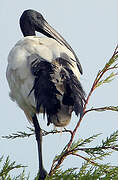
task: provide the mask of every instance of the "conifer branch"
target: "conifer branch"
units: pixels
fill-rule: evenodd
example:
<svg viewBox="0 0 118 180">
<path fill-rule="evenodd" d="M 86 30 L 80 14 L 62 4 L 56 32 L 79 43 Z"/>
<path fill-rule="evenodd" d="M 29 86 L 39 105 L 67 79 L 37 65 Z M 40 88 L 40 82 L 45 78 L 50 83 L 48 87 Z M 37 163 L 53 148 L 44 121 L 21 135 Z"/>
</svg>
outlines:
<svg viewBox="0 0 118 180">
<path fill-rule="evenodd" d="M 112 79 L 114 77 L 117 75 L 118 75 L 118 73 L 111 73 L 106 79 L 102 80 L 101 80 L 104 75 L 107 71 L 116 69 L 118 68 L 117 64 L 113 65 L 116 61 L 118 58 L 118 45 L 117 45 L 113 54 L 109 61 L 106 64 L 103 69 L 99 71 L 95 79 L 88 95 L 86 99 L 86 101 L 83 110 L 83 114 L 78 121 L 76 126 L 71 134 L 71 137 L 69 143 L 67 145 L 65 152 L 62 151 L 62 153 L 58 160 L 56 165 L 54 167 L 54 163 L 50 171 L 49 175 L 53 174 L 60 166 L 64 160 L 66 156 L 67 156 L 74 153 L 72 151 L 71 149 L 70 151 L 72 143 L 75 136 L 76 132 L 80 125 L 85 115 L 86 114 L 91 111 L 103 111 L 108 110 L 117 111 L 118 108 L 114 106 L 105 107 L 99 108 L 92 108 L 88 110 L 86 110 L 88 103 L 89 100 L 92 94 L 96 88 L 97 87 L 105 83 L 109 83 Z M 107 146 L 103 146 L 98 148 L 105 149 L 110 149 L 117 150 L 117 147 L 111 146 L 112 147 Z M 79 147 L 78 149 L 74 149 L 73 151 L 80 150 Z M 110 154 L 108 153 L 104 153 L 104 156 Z M 101 157 L 100 155 L 99 159 Z M 87 153 L 87 148 L 86 151 Z M 90 151 L 90 148 L 89 149 Z M 54 162 L 55 164 L 55 161 Z"/>
<path fill-rule="evenodd" d="M 106 111 L 114 111 L 118 112 L 118 106 L 104 106 L 106 107 L 94 108 L 93 108 L 86 110 L 86 113 L 93 111 L 101 112 Z"/>
<path fill-rule="evenodd" d="M 20 131 L 15 132 L 17 133 L 13 133 L 11 134 L 6 136 L 2 136 L 2 138 L 9 139 L 24 138 L 28 138 L 36 133 L 34 133 L 34 128 L 31 128 L 27 127 L 31 132 L 30 133 L 23 131 L 24 132 Z M 46 136 L 50 134 L 55 134 L 64 133 L 68 133 L 72 134 L 72 131 L 68 129 L 65 128 L 61 131 L 58 130 L 46 131 L 42 129 L 42 136 Z"/>
<path fill-rule="evenodd" d="M 83 110 L 83 114 L 80 118 L 74 130 L 73 131 L 73 135 L 72 133 L 71 138 L 68 144 L 68 146 L 67 150 L 69 149 L 71 145 L 74 138 L 76 132 L 80 125 L 83 118 L 86 113 L 87 113 L 86 108 L 88 104 L 88 102 L 93 92 L 97 86 L 99 82 L 103 76 L 109 69 L 112 64 L 115 63 L 118 58 L 118 44 L 115 49 L 113 54 L 108 63 L 106 63 L 105 67 L 100 71 L 98 73 L 95 79 L 91 89 L 87 97 Z M 111 68 L 114 69 L 116 68 L 116 65 L 115 65 Z"/>
<path fill-rule="evenodd" d="M 23 168 L 23 169 L 27 166 L 23 166 L 20 164 L 18 165 L 17 166 L 15 161 L 11 162 L 9 158 L 9 157 L 8 155 L 4 162 L 2 167 L 0 166 L 1 167 L 0 170 L 0 180 L 12 180 L 11 175 L 10 177 L 10 172 L 14 170 Z M 29 178 L 29 176 L 27 177 L 24 176 L 24 169 L 23 172 L 19 175 L 16 177 L 14 177 L 14 180 L 20 180 L 18 179 L 22 180 L 26 180 L 24 179 L 28 180 Z M 0 163 L 2 163 L 3 159 L 3 155 L 0 159 Z"/>
</svg>

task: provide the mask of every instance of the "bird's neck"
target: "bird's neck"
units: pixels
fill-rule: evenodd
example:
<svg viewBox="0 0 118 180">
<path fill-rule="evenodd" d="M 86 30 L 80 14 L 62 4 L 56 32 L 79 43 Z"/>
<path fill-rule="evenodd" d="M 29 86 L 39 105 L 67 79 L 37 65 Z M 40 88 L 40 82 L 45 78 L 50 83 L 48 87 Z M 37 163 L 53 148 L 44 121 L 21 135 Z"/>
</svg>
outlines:
<svg viewBox="0 0 118 180">
<path fill-rule="evenodd" d="M 26 22 L 21 22 L 20 25 L 21 30 L 25 38 L 26 35 L 27 36 L 35 36 L 36 35 L 34 26 L 32 26 L 29 22 L 25 21 Z"/>
</svg>

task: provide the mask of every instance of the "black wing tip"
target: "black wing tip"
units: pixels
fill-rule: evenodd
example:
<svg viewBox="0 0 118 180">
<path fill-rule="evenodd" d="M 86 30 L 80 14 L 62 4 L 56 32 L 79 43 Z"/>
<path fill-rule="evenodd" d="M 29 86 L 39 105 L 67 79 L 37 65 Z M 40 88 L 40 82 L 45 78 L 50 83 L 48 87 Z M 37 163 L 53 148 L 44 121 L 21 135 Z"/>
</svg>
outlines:
<svg viewBox="0 0 118 180">
<path fill-rule="evenodd" d="M 80 82 L 73 72 L 71 72 L 73 71 L 67 68 L 66 70 L 68 71 L 69 75 L 67 78 L 65 84 L 66 82 L 66 94 L 67 92 L 66 96 L 63 97 L 66 99 L 63 99 L 64 104 L 72 105 L 73 106 L 73 110 L 78 117 L 79 113 L 81 117 L 83 113 L 83 111 L 84 105 L 86 100 L 85 99 L 86 94 Z"/>
<path fill-rule="evenodd" d="M 83 70 L 81 65 L 78 61 L 77 66 L 81 74 L 82 76 L 83 74 Z"/>
</svg>

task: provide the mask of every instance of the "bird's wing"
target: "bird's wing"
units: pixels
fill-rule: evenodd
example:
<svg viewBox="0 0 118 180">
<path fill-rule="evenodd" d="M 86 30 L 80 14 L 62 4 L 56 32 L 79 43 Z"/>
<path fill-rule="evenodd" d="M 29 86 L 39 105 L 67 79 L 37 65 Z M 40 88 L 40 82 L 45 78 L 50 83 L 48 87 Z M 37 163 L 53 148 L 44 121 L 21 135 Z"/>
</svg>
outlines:
<svg viewBox="0 0 118 180">
<path fill-rule="evenodd" d="M 45 113 L 47 114 L 48 124 L 50 124 L 50 122 L 53 122 L 53 118 L 56 114 L 56 117 L 63 117 L 65 113 L 69 114 L 69 107 L 73 107 L 72 109 L 75 111 L 76 115 L 81 114 L 82 114 L 83 109 L 84 97 L 85 95 L 81 85 L 77 78 L 74 74 L 70 67 L 72 66 L 68 58 L 62 59 L 64 58 L 57 58 L 53 61 L 51 63 L 42 58 L 37 54 L 32 54 L 29 58 L 28 62 L 29 62 L 30 67 L 32 75 L 35 77 L 34 83 L 29 95 L 30 97 L 30 93 L 34 92 L 35 99 L 36 103 L 36 109 L 38 114 L 40 112 L 40 108 L 43 107 L 43 111 L 44 115 Z M 59 123 L 58 121 L 58 126 L 62 126 Z"/>
<path fill-rule="evenodd" d="M 61 73 L 62 71 L 62 75 L 64 72 L 63 79 L 64 77 L 63 82 L 63 83 L 65 87 L 65 89 L 63 97 L 63 104 L 65 105 L 69 105 L 69 101 L 71 106 L 73 103 L 73 109 L 76 115 L 78 116 L 78 114 L 82 115 L 84 102 L 85 102 L 85 93 L 80 82 L 77 77 L 73 71 L 72 65 L 69 60 L 70 58 L 66 56 L 65 60 L 64 58 L 56 58 L 56 62 L 61 66 L 63 67 L 60 73 L 60 76 L 62 76 Z"/>
<path fill-rule="evenodd" d="M 47 114 L 48 123 L 49 125 L 50 117 L 50 116 L 57 113 L 60 107 L 60 103 L 59 100 L 56 95 L 58 94 L 61 95 L 61 94 L 57 89 L 54 82 L 52 80 L 51 75 L 54 73 L 53 66 L 51 63 L 42 58 L 37 54 L 32 54 L 29 58 L 30 67 L 32 75 L 35 77 L 33 86 L 29 94 L 29 97 L 33 90 L 34 93 L 36 105 L 36 110 L 38 114 L 41 110 L 42 107 L 44 115 Z"/>
</svg>

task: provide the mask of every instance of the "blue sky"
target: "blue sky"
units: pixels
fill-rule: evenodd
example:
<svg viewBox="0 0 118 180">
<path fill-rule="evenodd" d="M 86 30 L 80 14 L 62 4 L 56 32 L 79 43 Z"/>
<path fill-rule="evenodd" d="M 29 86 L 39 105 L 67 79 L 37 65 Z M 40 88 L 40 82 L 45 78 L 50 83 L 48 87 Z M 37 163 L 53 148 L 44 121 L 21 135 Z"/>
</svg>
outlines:
<svg viewBox="0 0 118 180">
<path fill-rule="evenodd" d="M 118 41 L 118 25 L 117 21 L 118 13 L 118 0 L 91 0 L 87 1 L 83 0 L 78 0 L 70 1 L 66 0 L 54 1 L 56 0 L 46 1 L 23 0 L 17 1 L 13 0 L 11 1 L 5 0 L 1 2 L 0 21 L 1 44 L 0 53 L 0 78 L 1 82 L 0 91 L 1 117 L 0 136 L 9 134 L 18 131 L 25 131 L 27 126 L 31 127 L 25 116 L 15 103 L 11 101 L 8 95 L 9 89 L 6 79 L 6 75 L 5 75 L 7 64 L 7 57 L 10 50 L 22 36 L 19 26 L 19 18 L 22 12 L 26 9 L 34 9 L 42 13 L 48 22 L 68 41 L 75 51 L 79 58 L 83 68 L 84 75 L 80 78 L 87 95 L 97 73 L 106 63 L 112 55 Z M 31 180 L 37 172 L 38 168 L 35 137 L 32 137 L 28 139 L 6 140 L 0 139 L 0 155 L 10 155 L 11 159 L 28 166 L 27 170 L 31 175 Z M 97 113 L 89 113 L 83 120 L 76 136 L 76 138 L 84 138 L 97 133 L 103 133 L 101 138 L 107 137 L 109 134 L 118 129 L 118 114 L 111 112 Z M 90 100 L 88 107 L 98 107 L 108 105 L 118 105 L 118 100 L 117 96 L 118 88 L 118 76 L 114 81 L 109 84 L 99 88 L 95 91 Z M 69 138 L 68 135 L 51 135 L 43 139 L 44 164 L 47 170 L 49 171 L 51 163 L 54 157 L 62 148 Z M 72 160 L 71 156 L 64 163 L 64 168 L 71 167 L 71 163 L 75 167 L 80 165 L 82 161 L 76 158 Z M 111 163 L 115 162 L 118 166 L 118 156 L 114 153 L 113 157 L 108 159 Z M 74 114 L 72 120 L 68 128 L 73 128 L 77 121 L 77 119 Z M 43 128 L 48 129 L 45 122 L 40 115 L 39 118 Z"/>
</svg>

